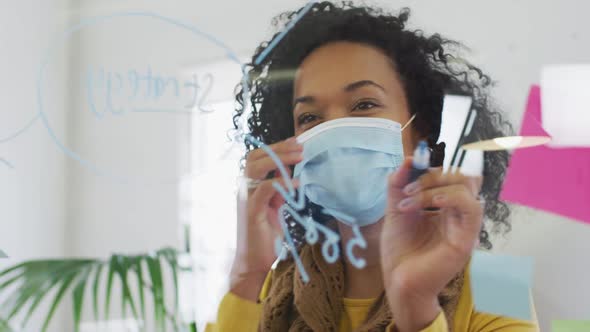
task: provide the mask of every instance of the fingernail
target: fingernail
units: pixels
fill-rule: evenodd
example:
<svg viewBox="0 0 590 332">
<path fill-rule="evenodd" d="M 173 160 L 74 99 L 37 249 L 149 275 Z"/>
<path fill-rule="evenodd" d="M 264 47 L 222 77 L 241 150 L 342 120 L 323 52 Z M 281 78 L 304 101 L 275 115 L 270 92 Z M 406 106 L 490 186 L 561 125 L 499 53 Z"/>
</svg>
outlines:
<svg viewBox="0 0 590 332">
<path fill-rule="evenodd" d="M 416 181 L 413 182 L 409 184 L 404 187 L 403 192 L 407 195 L 411 195 L 418 191 L 419 187 L 419 183 Z"/>
<path fill-rule="evenodd" d="M 297 139 L 297 137 L 293 136 L 295 137 L 292 137 L 288 140 L 289 144 L 298 146 L 302 146 L 302 145 Z"/>
<path fill-rule="evenodd" d="M 436 203 L 441 203 L 445 201 L 446 197 L 446 196 L 442 194 L 438 194 L 433 197 L 433 201 Z"/>
<path fill-rule="evenodd" d="M 404 199 L 398 204 L 398 208 L 403 209 L 407 208 L 413 205 L 414 201 L 415 200 L 411 197 L 409 197 Z"/>
<path fill-rule="evenodd" d="M 300 143 L 295 140 L 288 144 L 290 150 L 302 150 L 303 148 L 303 144 Z"/>
</svg>

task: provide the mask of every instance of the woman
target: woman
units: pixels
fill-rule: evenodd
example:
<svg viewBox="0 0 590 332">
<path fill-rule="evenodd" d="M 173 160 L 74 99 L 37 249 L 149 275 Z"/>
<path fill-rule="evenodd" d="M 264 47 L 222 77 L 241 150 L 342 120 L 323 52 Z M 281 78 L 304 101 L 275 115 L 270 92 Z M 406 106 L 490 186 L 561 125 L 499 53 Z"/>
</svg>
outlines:
<svg viewBox="0 0 590 332">
<path fill-rule="evenodd" d="M 251 101 L 242 100 L 241 91 L 236 95 L 240 106 L 250 101 L 254 106 L 248 122 L 252 135 L 271 147 L 284 164 L 292 167 L 302 161 L 304 148 L 294 138 L 322 123 L 348 117 L 389 119 L 407 127 L 402 131 L 403 153 L 407 158 L 397 171 L 385 178 L 387 195 L 386 208 L 380 219 L 360 228 L 367 248 L 354 252 L 365 259 L 365 267 L 359 270 L 345 257 L 332 264 L 326 263 L 316 245 L 309 245 L 302 238 L 302 228 L 290 222 L 291 234 L 295 238 L 303 265 L 309 273 L 310 281 L 305 283 L 292 258 L 282 261 L 271 271 L 275 258 L 273 241 L 279 232 L 278 209 L 285 201 L 272 185 L 273 180 L 286 185 L 276 172 L 277 166 L 266 153 L 247 142 L 245 177 L 262 181 L 254 188 L 248 190 L 247 200 L 239 200 L 237 252 L 231 272 L 230 290 L 220 305 L 216 327 L 218 331 L 511 331 L 537 331 L 536 324 L 474 311 L 467 266 L 474 246 L 492 247 L 482 223 L 485 216 L 494 226 L 506 226 L 509 213 L 506 205 L 497 200 L 507 161 L 507 153 L 485 154 L 484 179 L 456 174 L 443 174 L 439 168 L 432 169 L 413 183 L 408 183 L 411 155 L 419 140 L 426 140 L 433 152 L 432 166 L 441 166 L 445 146 L 436 144 L 440 131 L 443 96 L 447 92 L 471 95 L 478 114 L 471 139 L 482 139 L 503 136 L 507 125 L 498 112 L 492 109 L 487 97 L 489 78 L 476 68 L 450 54 L 448 49 L 459 45 L 436 35 L 428 37 L 419 32 L 404 29 L 410 11 L 404 10 L 396 17 L 371 8 L 323 3 L 315 3 L 260 64 L 255 61 L 270 43 L 262 43 L 254 54 L 250 71 Z M 339 233 L 342 246 L 354 237 L 351 227 L 322 212 L 318 205 L 308 201 L 309 213 Z M 274 22 L 291 19 L 301 11 L 280 15 Z M 242 106 L 234 117 L 235 126 L 243 112 Z M 426 207 L 436 207 L 438 211 L 424 212 Z M 486 200 L 485 210 L 478 197 Z"/>
</svg>

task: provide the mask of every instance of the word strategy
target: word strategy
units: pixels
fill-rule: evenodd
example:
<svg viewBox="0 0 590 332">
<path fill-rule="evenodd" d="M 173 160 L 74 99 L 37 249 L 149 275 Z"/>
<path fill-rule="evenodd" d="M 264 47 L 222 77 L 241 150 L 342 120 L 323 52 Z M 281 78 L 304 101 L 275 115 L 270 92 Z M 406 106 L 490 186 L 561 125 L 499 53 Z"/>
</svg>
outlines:
<svg viewBox="0 0 590 332">
<path fill-rule="evenodd" d="M 128 70 L 124 73 L 117 71 L 110 71 L 103 68 L 89 68 L 85 71 L 84 76 L 87 103 L 91 113 L 100 118 L 106 113 L 117 115 L 122 115 L 128 112 L 137 112 L 192 113 L 197 111 L 206 112 L 213 111 L 206 107 L 208 98 L 214 83 L 214 76 L 210 73 L 199 75 L 193 73 L 183 80 L 172 76 L 154 74 L 149 65 L 143 73 L 134 69 Z"/>
</svg>

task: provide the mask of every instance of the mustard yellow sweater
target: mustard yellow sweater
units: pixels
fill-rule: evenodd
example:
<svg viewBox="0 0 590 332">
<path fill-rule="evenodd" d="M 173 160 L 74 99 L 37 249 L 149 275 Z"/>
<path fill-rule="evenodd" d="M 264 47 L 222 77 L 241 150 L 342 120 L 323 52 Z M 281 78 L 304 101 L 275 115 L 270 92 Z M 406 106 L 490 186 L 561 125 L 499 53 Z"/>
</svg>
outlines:
<svg viewBox="0 0 590 332">
<path fill-rule="evenodd" d="M 454 321 L 453 332 L 539 332 L 534 308 L 532 313 L 533 321 L 523 321 L 475 311 L 471 292 L 469 272 L 469 267 L 465 271 L 465 278 Z M 261 315 L 262 305 L 254 302 L 243 299 L 228 291 L 222 300 L 218 310 L 217 323 L 207 325 L 205 332 L 227 332 L 231 331 L 250 332 L 256 332 Z M 351 299 L 343 298 L 344 311 L 340 323 L 340 332 L 351 332 L 363 322 L 374 299 Z M 419 332 L 448 332 L 447 320 L 442 310 L 435 320 L 427 327 Z M 265 298 L 270 288 L 270 273 L 263 286 L 260 296 L 261 301 Z M 394 331 L 394 322 L 393 321 L 387 330 Z"/>
</svg>

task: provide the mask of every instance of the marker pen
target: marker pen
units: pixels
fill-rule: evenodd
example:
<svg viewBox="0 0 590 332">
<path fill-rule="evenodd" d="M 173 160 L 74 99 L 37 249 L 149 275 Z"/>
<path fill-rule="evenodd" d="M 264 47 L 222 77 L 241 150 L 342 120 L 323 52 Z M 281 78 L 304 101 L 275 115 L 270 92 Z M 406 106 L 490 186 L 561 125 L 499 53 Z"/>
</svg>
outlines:
<svg viewBox="0 0 590 332">
<path fill-rule="evenodd" d="M 430 165 L 430 151 L 428 148 L 426 141 L 421 141 L 419 142 L 417 147 L 414 152 L 413 159 L 412 168 L 410 174 L 409 183 L 416 181 L 419 177 L 427 172 Z"/>
<path fill-rule="evenodd" d="M 410 174 L 409 183 L 416 181 L 419 177 L 428 172 L 430 165 L 430 160 L 431 154 L 426 142 L 427 141 L 420 141 L 417 147 L 414 152 L 413 161 L 411 170 Z M 435 207 L 427 207 L 423 210 L 434 212 L 440 210 L 439 208 Z"/>
</svg>

